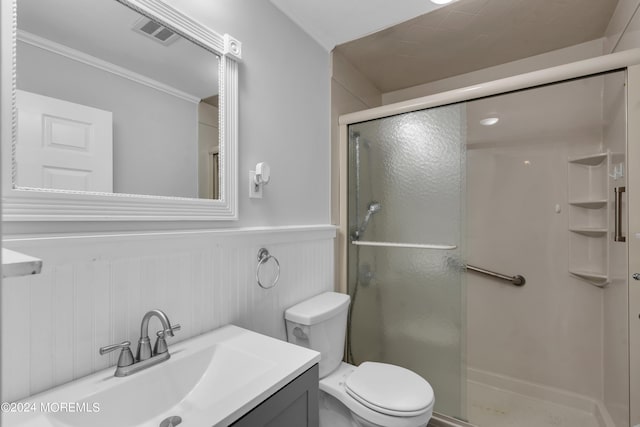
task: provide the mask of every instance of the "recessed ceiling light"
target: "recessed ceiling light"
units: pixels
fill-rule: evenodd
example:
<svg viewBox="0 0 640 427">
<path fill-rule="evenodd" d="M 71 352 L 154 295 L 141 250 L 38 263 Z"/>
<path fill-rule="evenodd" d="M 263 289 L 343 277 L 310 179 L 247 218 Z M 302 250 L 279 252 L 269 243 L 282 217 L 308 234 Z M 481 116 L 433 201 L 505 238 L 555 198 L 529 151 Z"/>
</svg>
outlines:
<svg viewBox="0 0 640 427">
<path fill-rule="evenodd" d="M 499 118 L 495 117 L 490 117 L 480 120 L 480 124 L 486 126 L 491 126 L 496 124 L 499 120 Z"/>
<path fill-rule="evenodd" d="M 439 5 L 451 3 L 454 0 L 430 0 L 432 3 L 439 4 Z"/>
</svg>

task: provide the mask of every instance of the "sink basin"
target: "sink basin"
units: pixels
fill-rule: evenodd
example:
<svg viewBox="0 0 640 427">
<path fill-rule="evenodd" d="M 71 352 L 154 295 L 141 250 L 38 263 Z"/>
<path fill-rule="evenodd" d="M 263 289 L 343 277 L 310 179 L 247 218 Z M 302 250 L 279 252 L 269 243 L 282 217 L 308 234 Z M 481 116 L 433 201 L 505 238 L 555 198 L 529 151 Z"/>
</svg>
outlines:
<svg viewBox="0 0 640 427">
<path fill-rule="evenodd" d="M 181 427 L 227 425 L 233 422 L 319 361 L 319 353 L 231 325 L 229 325 L 204 335 L 170 346 L 171 359 L 127 377 L 117 378 L 113 376 L 115 368 L 110 368 L 24 400 L 19 405 L 28 404 L 30 412 L 3 413 L 2 425 L 6 427 L 102 427 L 123 426 L 156 427 L 167 418 L 178 415 L 182 420 Z"/>
</svg>

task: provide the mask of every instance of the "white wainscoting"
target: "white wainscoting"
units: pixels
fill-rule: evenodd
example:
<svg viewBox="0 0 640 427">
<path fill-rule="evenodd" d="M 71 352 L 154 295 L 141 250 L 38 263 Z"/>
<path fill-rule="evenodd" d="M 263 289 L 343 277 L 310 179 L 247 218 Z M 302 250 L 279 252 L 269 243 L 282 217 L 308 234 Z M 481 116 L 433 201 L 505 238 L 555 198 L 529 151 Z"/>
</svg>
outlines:
<svg viewBox="0 0 640 427">
<path fill-rule="evenodd" d="M 165 233 L 48 237 L 40 236 L 24 239 L 5 239 L 3 246 L 43 259 L 43 269 L 40 275 L 7 279 L 2 283 L 2 401 L 14 401 L 116 364 L 117 354 L 99 356 L 98 347 L 129 339 L 134 353 L 143 314 L 150 309 L 159 308 L 166 312 L 172 322 L 181 324 L 182 328 L 168 343 L 184 340 L 230 323 L 285 340 L 283 313 L 286 308 L 309 297 L 334 288 L 334 248 L 335 226 L 309 226 Z M 260 289 L 254 280 L 259 247 L 266 247 L 281 263 L 281 277 L 276 287 L 269 290 Z M 155 318 L 150 325 L 150 335 L 161 327 Z"/>
</svg>

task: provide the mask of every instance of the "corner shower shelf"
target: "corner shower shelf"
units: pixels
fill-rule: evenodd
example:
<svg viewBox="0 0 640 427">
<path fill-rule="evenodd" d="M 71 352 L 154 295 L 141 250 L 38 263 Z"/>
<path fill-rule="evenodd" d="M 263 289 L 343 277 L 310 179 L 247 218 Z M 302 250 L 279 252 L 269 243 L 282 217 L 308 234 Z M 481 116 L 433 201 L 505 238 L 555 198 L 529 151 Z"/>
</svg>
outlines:
<svg viewBox="0 0 640 427">
<path fill-rule="evenodd" d="M 602 287 L 610 282 L 609 269 L 609 251 L 609 202 L 611 198 L 609 181 L 612 154 L 608 151 L 568 159 L 569 239 L 569 273 L 598 287 Z"/>
<path fill-rule="evenodd" d="M 571 163 L 584 165 L 591 166 L 596 166 L 602 163 L 608 157 L 608 153 L 604 153 L 599 153 L 591 155 L 579 157 L 571 158 L 568 160 L 570 164 Z"/>
<path fill-rule="evenodd" d="M 584 208 L 589 209 L 598 209 L 606 206 L 608 202 L 606 199 L 600 199 L 598 200 L 580 200 L 570 201 L 569 203 L 570 205 Z"/>
<path fill-rule="evenodd" d="M 608 233 L 608 229 L 604 228 L 591 228 L 586 227 L 582 228 L 570 228 L 569 231 L 591 237 L 597 237 L 604 236 Z"/>
<path fill-rule="evenodd" d="M 569 270 L 570 273 L 581 278 L 589 281 L 593 284 L 597 286 L 602 286 L 606 285 L 609 281 L 608 275 L 596 272 L 583 271 L 577 270 Z"/>
</svg>

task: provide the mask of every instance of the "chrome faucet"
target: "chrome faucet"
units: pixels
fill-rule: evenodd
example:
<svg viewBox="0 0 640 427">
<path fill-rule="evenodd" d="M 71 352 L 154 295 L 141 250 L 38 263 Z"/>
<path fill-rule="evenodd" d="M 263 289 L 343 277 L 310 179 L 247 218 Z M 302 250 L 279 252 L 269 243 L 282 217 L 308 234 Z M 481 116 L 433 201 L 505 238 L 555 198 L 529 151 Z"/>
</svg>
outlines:
<svg viewBox="0 0 640 427">
<path fill-rule="evenodd" d="M 121 377 L 129 375 L 159 363 L 170 358 L 165 337 L 167 335 L 174 336 L 174 331 L 180 330 L 181 326 L 178 324 L 172 326 L 166 314 L 160 310 L 156 309 L 148 312 L 144 315 L 142 320 L 136 356 L 134 360 L 130 347 L 130 342 L 128 341 L 100 348 L 99 352 L 102 355 L 121 348 L 121 352 L 115 373 L 115 377 Z M 150 341 L 148 334 L 148 325 L 150 320 L 154 315 L 160 320 L 163 329 L 157 332 L 157 338 L 152 352 Z"/>
<path fill-rule="evenodd" d="M 173 328 L 166 314 L 160 310 L 156 309 L 150 311 L 145 314 L 142 320 L 136 355 L 136 361 L 138 362 L 146 360 L 153 356 L 150 341 L 148 334 L 148 325 L 151 317 L 156 316 L 160 321 L 163 328 L 163 332 L 169 334 L 170 336 L 174 336 Z"/>
</svg>

